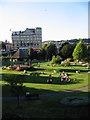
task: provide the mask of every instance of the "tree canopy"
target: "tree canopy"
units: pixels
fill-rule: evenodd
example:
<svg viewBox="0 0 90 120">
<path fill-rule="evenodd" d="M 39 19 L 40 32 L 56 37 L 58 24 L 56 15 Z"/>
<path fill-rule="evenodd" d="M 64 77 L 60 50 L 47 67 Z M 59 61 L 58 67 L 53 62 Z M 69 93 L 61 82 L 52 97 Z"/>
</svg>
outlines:
<svg viewBox="0 0 90 120">
<path fill-rule="evenodd" d="M 47 59 L 50 59 L 51 60 L 53 55 L 56 55 L 57 53 L 57 49 L 55 44 L 51 43 L 50 43 L 45 47 Z"/>
<path fill-rule="evenodd" d="M 69 44 L 64 44 L 62 48 L 59 52 L 59 54 L 63 59 L 72 58 L 72 55 L 75 45 L 74 43 L 73 45 L 68 43 Z"/>
<path fill-rule="evenodd" d="M 73 59 L 76 60 L 80 60 L 85 58 L 87 53 L 86 47 L 82 41 L 81 38 L 78 44 L 77 44 L 74 50 L 72 56 L 73 54 Z"/>
</svg>

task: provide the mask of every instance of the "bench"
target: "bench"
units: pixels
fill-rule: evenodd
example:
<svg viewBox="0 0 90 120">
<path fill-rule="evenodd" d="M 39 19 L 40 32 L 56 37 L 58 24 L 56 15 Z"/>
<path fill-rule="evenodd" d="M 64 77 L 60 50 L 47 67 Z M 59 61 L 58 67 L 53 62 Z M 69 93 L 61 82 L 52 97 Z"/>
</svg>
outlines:
<svg viewBox="0 0 90 120">
<path fill-rule="evenodd" d="M 28 94 L 30 95 L 25 95 L 25 99 L 28 100 L 35 100 L 39 99 L 39 94 Z"/>
</svg>

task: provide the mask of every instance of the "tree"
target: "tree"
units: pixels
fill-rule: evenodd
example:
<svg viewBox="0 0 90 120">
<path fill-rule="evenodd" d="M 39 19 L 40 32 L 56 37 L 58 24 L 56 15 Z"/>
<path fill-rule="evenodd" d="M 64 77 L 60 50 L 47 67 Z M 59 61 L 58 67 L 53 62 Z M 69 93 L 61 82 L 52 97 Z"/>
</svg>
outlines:
<svg viewBox="0 0 90 120">
<path fill-rule="evenodd" d="M 31 48 L 27 49 L 29 50 L 28 55 L 29 55 L 29 59 L 33 60 L 34 58 L 34 50 Z"/>
<path fill-rule="evenodd" d="M 45 49 L 41 49 L 38 54 L 38 59 L 42 59 L 45 60 L 46 56 L 46 50 Z"/>
<path fill-rule="evenodd" d="M 8 82 L 10 86 L 10 89 L 13 95 L 15 95 L 17 98 L 17 103 L 18 107 L 20 104 L 19 100 L 20 102 L 19 98 L 20 96 L 24 91 L 23 87 L 24 89 L 23 85 L 24 79 L 24 75 L 14 75 L 16 76 L 10 75 L 11 76 L 7 75 L 9 76 L 5 76 L 4 80 Z"/>
<path fill-rule="evenodd" d="M 85 60 L 86 61 L 90 63 L 90 45 L 88 45 L 87 48 L 87 52 Z"/>
<path fill-rule="evenodd" d="M 0 44 L 0 49 L 2 49 L 6 50 L 6 46 L 4 42 L 1 41 Z"/>
<path fill-rule="evenodd" d="M 46 48 L 47 44 L 43 44 L 43 45 L 38 54 L 38 59 L 42 59 L 45 60 L 46 56 Z"/>
<path fill-rule="evenodd" d="M 75 44 L 72 44 L 74 45 L 67 43 L 69 44 L 65 44 L 60 51 L 59 54 L 63 59 L 72 58 L 72 54 L 75 47 Z"/>
<path fill-rule="evenodd" d="M 76 60 L 82 60 L 86 57 L 86 53 L 87 51 L 85 46 L 81 39 L 80 40 L 78 44 L 77 44 L 74 50 L 72 56 L 73 54 L 73 59 Z"/>
<path fill-rule="evenodd" d="M 70 43 L 67 42 L 63 43 L 59 49 L 59 52 L 64 46 L 69 44 Z"/>
<path fill-rule="evenodd" d="M 57 53 L 57 49 L 55 44 L 51 43 L 50 43 L 45 47 L 47 59 L 50 59 L 51 60 L 53 55 L 55 55 L 56 57 Z"/>
<path fill-rule="evenodd" d="M 52 61 L 51 62 L 53 63 L 60 64 L 62 60 L 62 59 L 58 54 L 55 58 L 55 56 L 52 57 Z"/>
</svg>

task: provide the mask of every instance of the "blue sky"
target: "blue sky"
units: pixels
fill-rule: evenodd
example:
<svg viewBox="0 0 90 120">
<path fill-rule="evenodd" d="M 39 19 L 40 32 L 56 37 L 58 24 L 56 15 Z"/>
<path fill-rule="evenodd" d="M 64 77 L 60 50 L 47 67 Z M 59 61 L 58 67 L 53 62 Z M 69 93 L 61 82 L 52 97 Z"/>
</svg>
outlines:
<svg viewBox="0 0 90 120">
<path fill-rule="evenodd" d="M 9 41 L 11 41 L 11 34 L 10 29 L 13 31 L 22 31 L 28 28 L 42 27 L 42 39 L 43 41 L 50 40 L 63 40 L 79 38 L 88 38 L 88 2 L 51 2 L 35 3 L 27 2 L 13 3 L 4 2 L 0 3 L 0 41 L 4 41 L 6 39 Z"/>
</svg>

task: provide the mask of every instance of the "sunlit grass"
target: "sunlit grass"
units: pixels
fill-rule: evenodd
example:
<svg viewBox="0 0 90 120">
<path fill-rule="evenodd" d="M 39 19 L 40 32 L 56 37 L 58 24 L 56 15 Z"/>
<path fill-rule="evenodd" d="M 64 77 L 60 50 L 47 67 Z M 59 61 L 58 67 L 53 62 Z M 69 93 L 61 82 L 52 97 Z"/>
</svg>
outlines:
<svg viewBox="0 0 90 120">
<path fill-rule="evenodd" d="M 15 76 L 16 75 L 26 75 L 25 79 L 24 86 L 28 89 L 32 91 L 30 92 L 36 91 L 40 93 L 44 93 L 57 92 L 69 90 L 73 90 L 73 89 L 85 86 L 89 85 L 88 84 L 88 70 L 84 67 L 78 65 L 73 68 L 72 65 L 68 67 L 66 67 L 59 65 L 54 65 L 54 67 L 52 67 L 50 62 L 43 62 L 39 64 L 41 65 L 40 66 L 39 68 L 36 64 L 35 67 L 35 68 L 39 69 L 38 70 L 32 71 L 27 71 L 27 73 L 25 74 L 24 73 L 23 71 L 7 70 L 9 69 L 3 70 L 2 69 L 2 74 L 5 75 L 11 75 Z M 74 83 L 68 83 L 64 84 L 60 83 L 60 79 L 58 77 L 60 71 L 62 74 L 62 71 L 68 72 L 69 74 L 70 79 L 73 80 L 75 78 L 76 78 L 76 82 Z M 43 71 L 46 73 L 44 74 L 40 74 L 40 76 L 30 76 L 30 73 L 33 72 L 41 72 Z M 47 81 L 49 74 L 52 74 L 53 80 L 53 84 L 47 84 Z M 5 95 L 5 85 L 7 84 L 4 80 L 2 76 L 2 85 L 4 90 L 3 95 Z M 76 70 L 80 70 L 81 71 L 80 74 L 76 74 Z M 57 72 L 55 73 L 54 74 L 54 69 Z"/>
</svg>

